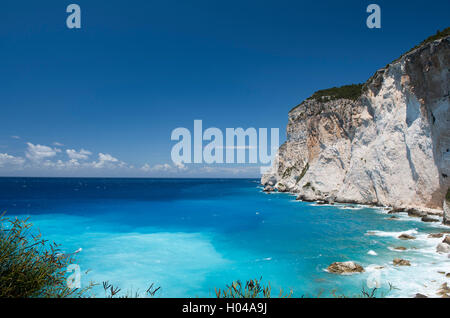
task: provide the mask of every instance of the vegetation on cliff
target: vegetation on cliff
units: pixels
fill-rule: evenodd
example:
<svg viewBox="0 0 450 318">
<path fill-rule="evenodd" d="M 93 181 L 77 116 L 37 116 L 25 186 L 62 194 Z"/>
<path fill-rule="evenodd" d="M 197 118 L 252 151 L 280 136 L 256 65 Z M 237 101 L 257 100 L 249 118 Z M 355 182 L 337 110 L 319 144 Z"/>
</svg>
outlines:
<svg viewBox="0 0 450 318">
<path fill-rule="evenodd" d="M 450 27 L 448 27 L 442 31 L 438 30 L 435 35 L 430 36 L 424 40 L 419 44 L 412 48 L 408 51 L 400 56 L 399 58 L 394 61 L 395 62 L 399 60 L 404 56 L 408 54 L 418 48 L 431 42 L 441 39 L 445 37 L 450 36 Z"/>
<path fill-rule="evenodd" d="M 0 298 L 15 298 L 38 297 L 46 298 L 77 297 L 83 296 L 92 286 L 83 289 L 67 287 L 67 266 L 74 263 L 71 255 L 63 254 L 58 248 L 57 244 L 48 244 L 46 240 L 42 239 L 39 233 L 32 232 L 32 226 L 27 219 L 23 220 L 17 219 L 10 219 L 0 216 Z"/>
<path fill-rule="evenodd" d="M 368 86 L 365 84 L 353 84 L 349 85 L 345 85 L 340 87 L 335 87 L 321 90 L 317 91 L 311 96 L 306 100 L 313 100 L 321 102 L 325 102 L 339 99 L 343 99 L 356 100 L 360 97 L 364 90 Z M 402 55 L 397 59 L 392 62 L 396 62 L 409 53 L 418 48 L 431 42 L 450 36 L 450 26 L 442 31 L 438 30 L 435 34 L 427 38 L 417 45 Z M 370 82 L 371 78 L 365 83 Z M 301 106 L 304 102 L 300 104 Z"/>
<path fill-rule="evenodd" d="M 327 89 L 317 91 L 310 97 L 306 100 L 315 100 L 324 102 L 339 99 L 343 99 L 356 100 L 361 96 L 363 84 L 350 84 L 352 85 L 347 85 L 339 87 L 335 87 Z"/>
</svg>

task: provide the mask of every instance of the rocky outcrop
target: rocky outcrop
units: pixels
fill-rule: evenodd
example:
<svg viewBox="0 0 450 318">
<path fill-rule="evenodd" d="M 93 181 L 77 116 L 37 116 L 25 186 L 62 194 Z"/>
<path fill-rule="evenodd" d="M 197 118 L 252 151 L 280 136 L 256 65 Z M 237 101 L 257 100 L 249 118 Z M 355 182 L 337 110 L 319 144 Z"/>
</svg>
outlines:
<svg viewBox="0 0 450 318">
<path fill-rule="evenodd" d="M 450 246 L 449 244 L 441 243 L 437 245 L 436 250 L 439 253 L 444 253 L 442 254 L 449 253 L 450 253 Z"/>
<path fill-rule="evenodd" d="M 359 273 L 364 272 L 364 270 L 362 266 L 351 261 L 346 261 L 348 262 L 336 262 L 327 267 L 327 271 L 331 273 L 340 274 L 346 274 Z"/>
<path fill-rule="evenodd" d="M 268 185 L 265 186 L 263 191 L 267 193 L 273 192 L 274 190 L 274 188 L 272 186 Z"/>
<path fill-rule="evenodd" d="M 402 259 L 399 259 L 397 258 L 393 260 L 393 265 L 396 266 L 411 266 L 410 261 Z"/>
<path fill-rule="evenodd" d="M 319 200 L 423 209 L 442 209 L 445 194 L 450 186 L 450 116 L 449 101 L 450 37 L 446 36 L 418 47 L 377 72 L 363 86 L 359 97 L 319 94 L 314 95 L 290 111 L 287 129 L 287 140 L 280 148 L 272 169 L 262 177 L 261 184 L 268 185 L 282 184 L 284 190 L 298 194 L 299 199 L 308 201 Z M 446 221 L 450 220 L 447 207 Z"/>
<path fill-rule="evenodd" d="M 450 235 L 446 235 L 442 243 L 444 243 L 450 245 Z"/>
<path fill-rule="evenodd" d="M 434 218 L 427 216 L 425 216 L 421 218 L 421 221 L 429 223 L 435 222 L 439 222 L 439 219 Z"/>
<path fill-rule="evenodd" d="M 443 297 L 444 298 L 449 298 L 450 296 L 450 288 L 447 283 L 443 283 L 445 284 L 442 284 L 437 294 Z"/>
</svg>

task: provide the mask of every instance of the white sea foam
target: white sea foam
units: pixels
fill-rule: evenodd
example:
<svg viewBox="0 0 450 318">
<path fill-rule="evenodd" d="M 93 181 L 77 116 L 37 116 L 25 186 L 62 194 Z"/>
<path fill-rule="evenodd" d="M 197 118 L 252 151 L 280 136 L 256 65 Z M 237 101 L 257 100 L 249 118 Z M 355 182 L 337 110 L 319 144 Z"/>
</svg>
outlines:
<svg viewBox="0 0 450 318">
<path fill-rule="evenodd" d="M 367 252 L 368 255 L 377 256 L 378 255 L 375 251 L 371 250 Z"/>
<path fill-rule="evenodd" d="M 398 238 L 398 236 L 403 235 L 401 234 L 414 235 L 418 234 L 418 233 L 417 229 L 412 229 L 410 230 L 398 232 L 389 232 L 374 230 L 367 231 L 365 235 L 370 235 L 382 237 L 389 237 Z"/>
</svg>

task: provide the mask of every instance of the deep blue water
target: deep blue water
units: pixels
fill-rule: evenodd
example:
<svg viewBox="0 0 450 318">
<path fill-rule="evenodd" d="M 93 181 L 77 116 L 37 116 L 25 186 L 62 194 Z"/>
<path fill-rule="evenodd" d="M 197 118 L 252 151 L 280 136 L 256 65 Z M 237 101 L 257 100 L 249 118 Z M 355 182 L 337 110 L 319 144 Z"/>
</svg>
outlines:
<svg viewBox="0 0 450 318">
<path fill-rule="evenodd" d="M 346 205 L 324 206 L 295 201 L 295 197 L 287 194 L 266 194 L 262 192 L 257 180 L 245 179 L 81 179 L 59 178 L 0 178 L 0 209 L 5 210 L 9 216 L 27 216 L 41 231 L 45 238 L 60 244 L 65 252 L 72 252 L 80 248 L 84 249 L 77 256 L 77 261 L 83 271 L 91 270 L 82 276 L 82 283 L 109 281 L 125 290 L 144 290 L 152 281 L 162 287 L 159 297 L 179 297 L 214 296 L 214 287 L 223 287 L 235 280 L 263 277 L 264 282 L 270 282 L 275 295 L 282 288 L 287 291 L 292 289 L 295 297 L 331 297 L 334 289 L 337 294 L 358 295 L 369 278 L 378 277 L 384 292 L 390 282 L 399 288 L 390 292 L 388 296 L 409 296 L 421 291 L 430 293 L 444 278 L 436 272 L 443 268 L 450 269 L 449 260 L 433 252 L 436 241 L 426 239 L 427 233 L 438 232 L 442 226 L 426 224 L 404 216 L 398 221 L 388 221 L 385 210 Z M 324 270 L 331 262 L 354 260 L 368 269 L 361 275 L 339 276 L 328 273 Z M 399 256 L 411 260 L 413 266 L 406 268 L 392 267 L 392 259 Z M 412 242 L 399 241 L 396 237 L 402 230 L 417 234 L 418 239 Z M 414 248 L 401 254 L 389 248 L 400 245 Z M 93 291 L 102 297 L 100 288 Z M 379 231 L 372 236 L 369 231 Z M 377 270 L 375 264 L 384 268 Z M 373 250 L 377 255 L 368 255 Z"/>
</svg>

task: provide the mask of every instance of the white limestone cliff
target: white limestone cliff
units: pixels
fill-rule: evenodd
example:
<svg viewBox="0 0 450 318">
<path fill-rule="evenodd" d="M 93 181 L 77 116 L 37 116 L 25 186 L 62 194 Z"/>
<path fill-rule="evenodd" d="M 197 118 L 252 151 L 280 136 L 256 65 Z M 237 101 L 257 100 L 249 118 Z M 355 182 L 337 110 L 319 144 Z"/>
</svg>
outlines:
<svg viewBox="0 0 450 318">
<path fill-rule="evenodd" d="M 271 170 L 262 177 L 261 184 L 274 186 L 279 190 L 297 193 L 299 199 L 362 203 L 396 207 L 442 209 L 445 196 L 450 185 L 450 115 L 449 102 L 450 36 L 427 43 L 408 53 L 378 72 L 364 84 L 361 95 L 357 99 L 341 98 L 310 98 L 290 111 L 287 129 L 287 141 L 280 147 L 277 160 Z"/>
</svg>

